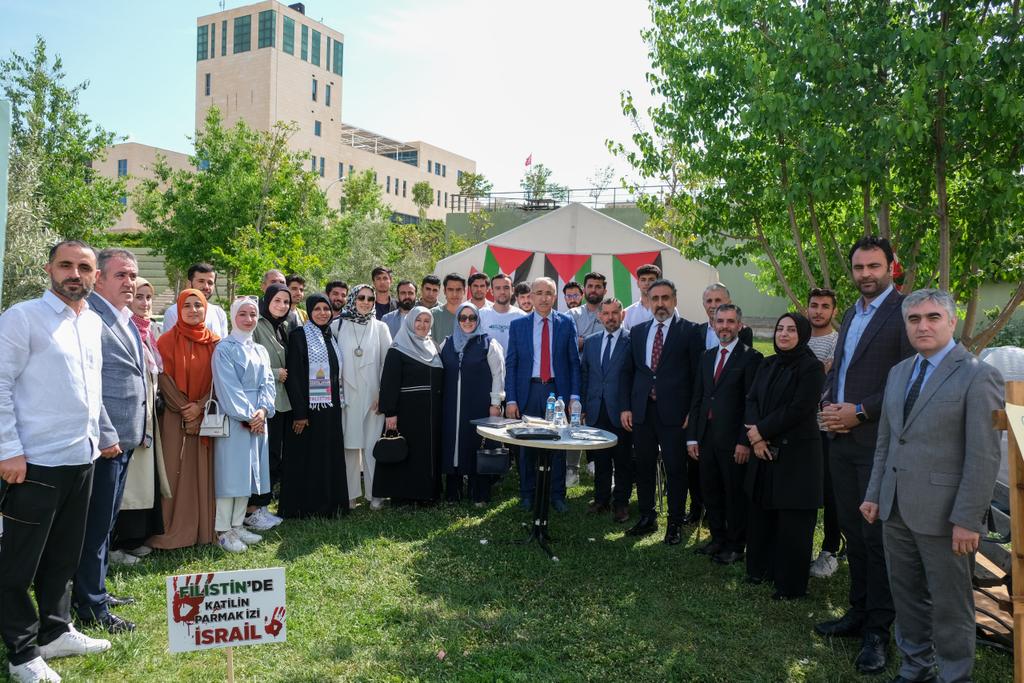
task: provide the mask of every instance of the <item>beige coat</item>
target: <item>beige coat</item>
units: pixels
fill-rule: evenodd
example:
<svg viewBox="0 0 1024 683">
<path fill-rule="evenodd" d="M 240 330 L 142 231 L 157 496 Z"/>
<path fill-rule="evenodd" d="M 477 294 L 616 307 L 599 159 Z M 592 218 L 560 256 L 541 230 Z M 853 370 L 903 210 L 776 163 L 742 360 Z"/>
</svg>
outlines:
<svg viewBox="0 0 1024 683">
<path fill-rule="evenodd" d="M 385 356 L 392 343 L 391 335 L 385 323 L 373 319 L 366 325 L 358 325 L 346 320 L 341 326 L 338 338 L 338 345 L 342 362 L 341 368 L 345 406 L 343 413 L 343 423 L 345 447 L 349 449 L 366 448 L 376 442 L 383 428 L 384 416 L 372 410 L 377 402 Z M 356 348 L 362 348 L 362 357 L 355 354 Z"/>
<path fill-rule="evenodd" d="M 129 462 L 121 510 L 145 510 L 153 508 L 156 499 L 155 482 L 159 481 L 161 495 L 169 498 L 171 494 L 160 446 L 160 436 L 155 417 L 156 376 L 146 371 L 146 399 L 148 408 L 145 426 L 146 441 L 149 445 L 144 445 L 135 449 Z"/>
</svg>

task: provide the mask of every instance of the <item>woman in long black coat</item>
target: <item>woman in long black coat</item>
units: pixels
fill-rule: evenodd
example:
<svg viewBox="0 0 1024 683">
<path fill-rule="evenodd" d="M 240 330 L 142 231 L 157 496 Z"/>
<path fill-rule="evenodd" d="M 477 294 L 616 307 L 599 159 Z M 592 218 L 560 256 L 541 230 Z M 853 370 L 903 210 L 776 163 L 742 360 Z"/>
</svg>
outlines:
<svg viewBox="0 0 1024 683">
<path fill-rule="evenodd" d="M 408 452 L 403 462 L 388 464 L 377 460 L 372 495 L 376 498 L 391 498 L 393 503 L 436 501 L 440 488 L 440 462 L 443 371 L 441 361 L 430 335 L 432 316 L 428 308 L 417 306 L 406 315 L 385 358 L 379 393 L 379 409 L 385 416 L 385 429 L 398 431 L 406 440 Z"/>
<path fill-rule="evenodd" d="M 279 511 L 283 518 L 329 517 L 349 511 L 342 425 L 342 397 L 339 392 L 339 364 L 329 327 L 332 315 L 331 304 L 323 294 L 313 294 L 306 301 L 308 320 L 303 326 L 290 332 L 288 339 L 286 388 L 292 408 L 292 428 L 284 434 L 283 467 Z"/>
<path fill-rule="evenodd" d="M 814 530 L 823 495 L 823 465 L 820 436 L 816 416 L 825 378 L 823 367 L 807 344 L 811 334 L 811 324 L 798 313 L 786 313 L 777 320 L 774 338 L 775 354 L 762 361 L 747 399 L 745 422 L 754 456 L 748 466 L 745 484 L 751 503 L 748 531 L 747 572 L 749 581 L 773 580 L 776 589 L 774 599 L 798 598 L 806 595 Z"/>
</svg>

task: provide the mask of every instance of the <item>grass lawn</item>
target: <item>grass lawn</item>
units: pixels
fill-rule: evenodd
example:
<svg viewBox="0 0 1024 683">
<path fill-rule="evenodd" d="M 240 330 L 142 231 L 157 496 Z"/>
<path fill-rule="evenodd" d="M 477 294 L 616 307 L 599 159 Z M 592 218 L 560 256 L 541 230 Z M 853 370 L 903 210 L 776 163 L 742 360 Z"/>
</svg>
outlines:
<svg viewBox="0 0 1024 683">
<path fill-rule="evenodd" d="M 113 651 L 92 657 L 54 660 L 54 668 L 69 681 L 212 681 L 225 678 L 223 650 L 173 655 L 167 652 L 164 577 L 172 574 L 284 565 L 287 571 L 287 644 L 236 648 L 236 676 L 245 681 L 557 681 L 862 681 L 851 666 L 859 643 L 847 640 L 826 641 L 811 634 L 813 623 L 841 612 L 846 603 L 847 573 L 845 563 L 831 580 L 811 580 L 809 599 L 781 604 L 770 600 L 771 587 L 744 584 L 742 566 L 718 567 L 693 551 L 698 539 L 691 527 L 685 545 L 670 548 L 661 543 L 661 534 L 639 540 L 623 536 L 624 526 L 584 514 L 590 491 L 584 485 L 570 490 L 571 512 L 553 515 L 554 548 L 561 561 L 552 563 L 536 546 L 518 547 L 506 543 L 519 535 L 527 514 L 516 508 L 514 480 L 505 480 L 491 509 L 480 511 L 466 505 L 370 512 L 365 506 L 340 521 L 290 521 L 267 534 L 265 542 L 242 555 L 228 555 L 212 546 L 155 554 L 133 568 L 113 568 L 108 584 L 115 594 L 136 596 L 140 602 L 117 612 L 139 624 L 137 633 L 113 638 Z M 1012 678 L 1012 660 L 1006 655 L 981 648 L 975 672 L 976 681 L 1006 682 Z M 894 666 L 879 680 L 888 680 L 897 673 Z"/>
</svg>

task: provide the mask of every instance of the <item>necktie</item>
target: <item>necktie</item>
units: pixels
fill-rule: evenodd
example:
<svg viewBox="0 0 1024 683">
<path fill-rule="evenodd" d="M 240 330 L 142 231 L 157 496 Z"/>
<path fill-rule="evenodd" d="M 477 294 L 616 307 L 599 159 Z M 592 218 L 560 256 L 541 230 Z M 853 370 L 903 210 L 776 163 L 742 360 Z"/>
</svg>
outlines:
<svg viewBox="0 0 1024 683">
<path fill-rule="evenodd" d="M 728 353 L 728 349 L 722 347 L 721 351 L 721 355 L 714 374 L 714 383 L 717 384 L 724 368 Z"/>
<path fill-rule="evenodd" d="M 906 422 L 920 394 L 921 390 L 929 363 L 927 359 L 922 359 L 919 367 L 919 371 L 907 395 L 904 407 L 904 422 Z"/>
<path fill-rule="evenodd" d="M 542 318 L 541 348 L 540 365 L 540 378 L 545 383 L 551 380 L 552 374 L 551 370 L 549 321 L 548 318 Z"/>
<path fill-rule="evenodd" d="M 653 342 L 651 355 L 650 368 L 655 373 L 659 364 L 664 341 L 663 331 L 664 323 L 659 322 L 657 331 Z M 652 384 L 650 395 L 650 399 L 656 399 L 656 386 Z"/>
<path fill-rule="evenodd" d="M 605 347 L 602 357 L 601 361 L 601 365 L 602 371 L 606 369 L 611 354 L 613 343 L 613 335 L 609 333 L 607 336 Z"/>
</svg>

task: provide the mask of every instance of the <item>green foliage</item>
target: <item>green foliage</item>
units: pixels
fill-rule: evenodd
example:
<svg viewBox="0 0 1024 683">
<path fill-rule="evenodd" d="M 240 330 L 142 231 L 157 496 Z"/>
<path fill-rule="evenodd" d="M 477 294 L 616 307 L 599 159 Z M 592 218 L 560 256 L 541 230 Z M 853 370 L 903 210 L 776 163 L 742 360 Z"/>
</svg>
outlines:
<svg viewBox="0 0 1024 683">
<path fill-rule="evenodd" d="M 482 174 L 463 172 L 458 180 L 458 185 L 462 196 L 470 198 L 479 198 L 487 195 L 493 190 L 493 184 Z"/>
<path fill-rule="evenodd" d="M 974 1 L 939 6 L 859 0 L 847 3 L 695 0 L 684 3 L 656 0 L 650 2 L 653 26 L 644 32 L 652 63 L 647 79 L 660 102 L 645 112 L 651 123 L 643 122 L 630 93 L 623 93 L 622 111 L 638 125 L 630 147 L 612 142 L 609 147 L 626 158 L 643 177 L 668 184 L 669 192 L 640 200 L 655 232 L 671 232 L 684 254 L 718 263 L 759 265 L 758 287 L 803 306 L 806 291 L 815 285 L 836 287 L 845 306 L 856 297 L 848 277 L 847 247 L 866 232 L 891 238 L 905 272 L 905 287 L 941 286 L 950 288 L 967 310 L 968 344 L 977 351 L 988 342 L 1008 315 L 977 331 L 977 290 L 982 281 L 1024 281 L 1024 245 L 1012 240 L 1024 232 L 1024 182 L 1020 141 L 1024 135 L 1024 55 L 1015 3 Z M 1024 295 L 1024 283 L 1003 309 L 1011 313 Z"/>
<path fill-rule="evenodd" d="M 434 191 L 428 181 L 419 181 L 413 185 L 412 192 L 413 203 L 418 207 L 419 218 L 421 223 L 426 220 L 426 210 L 431 206 L 434 201 Z"/>
<path fill-rule="evenodd" d="M 12 104 L 12 130 L 11 151 L 12 165 L 23 155 L 31 156 L 37 185 L 35 192 L 55 233 L 62 238 L 92 240 L 116 222 L 125 208 L 119 200 L 125 193 L 125 178 L 113 179 L 101 177 L 92 170 L 93 163 L 103 159 L 104 151 L 115 139 L 115 135 L 92 123 L 89 117 L 78 110 L 79 94 L 88 87 L 88 81 L 72 87 L 65 86 L 62 59 L 58 56 L 49 61 L 45 40 L 38 35 L 35 46 L 29 57 L 12 53 L 9 59 L 0 60 L 0 85 L 3 95 Z"/>
<path fill-rule="evenodd" d="M 8 181 L 8 211 L 3 272 L 3 310 L 20 301 L 40 296 L 49 285 L 49 278 L 42 268 L 46 264 L 49 248 L 60 239 L 50 227 L 47 218 L 47 208 L 41 193 L 40 162 L 29 150 L 23 150 L 20 154 L 11 157 Z"/>
<path fill-rule="evenodd" d="M 240 120 L 232 129 L 223 129 L 220 111 L 212 107 L 207 114 L 204 129 L 196 134 L 192 163 L 203 170 L 173 170 L 160 158 L 153 168 L 154 176 L 141 182 L 132 200 L 140 222 L 148 227 L 147 244 L 165 256 L 169 267 L 180 272 L 196 261 L 208 261 L 227 276 L 229 298 L 237 291 L 248 293 L 258 291 L 263 273 L 271 268 L 300 273 L 327 272 L 340 229 L 319 186 L 317 174 L 303 170 L 306 155 L 289 151 L 288 141 L 295 129 L 294 124 L 278 123 L 268 132 L 255 131 Z"/>
<path fill-rule="evenodd" d="M 549 182 L 552 171 L 543 164 L 536 164 L 530 166 L 524 173 L 523 177 L 520 182 L 520 186 L 526 194 L 528 199 L 540 199 L 545 197 L 549 191 Z"/>
</svg>

